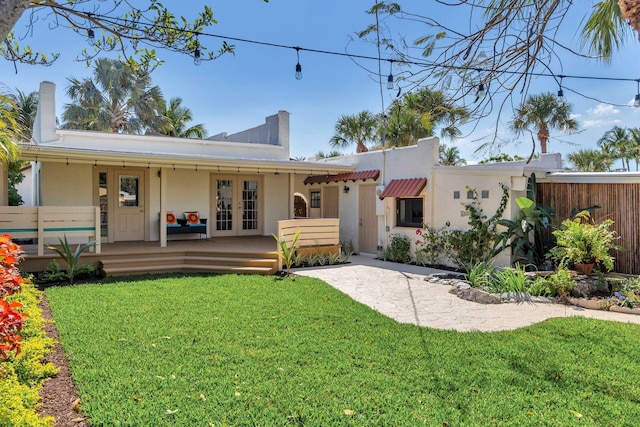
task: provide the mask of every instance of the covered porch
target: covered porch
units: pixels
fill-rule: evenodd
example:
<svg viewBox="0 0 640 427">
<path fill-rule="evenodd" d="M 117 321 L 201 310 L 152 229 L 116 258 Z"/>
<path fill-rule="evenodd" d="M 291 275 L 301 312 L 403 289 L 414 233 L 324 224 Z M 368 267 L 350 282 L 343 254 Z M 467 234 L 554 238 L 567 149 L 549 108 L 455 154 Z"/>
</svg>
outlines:
<svg viewBox="0 0 640 427">
<path fill-rule="evenodd" d="M 119 275 L 178 272 L 246 273 L 247 274 L 273 274 L 282 268 L 282 263 L 277 254 L 279 245 L 272 236 L 227 236 L 193 240 L 171 240 L 163 247 L 159 247 L 157 242 L 126 242 L 102 243 L 100 251 L 92 252 L 87 251 L 82 254 L 80 264 L 91 263 L 107 275 Z M 339 250 L 339 219 L 297 219 L 278 221 L 278 235 L 290 245 L 292 235 L 299 230 L 300 236 L 296 248 L 303 248 L 307 252 L 317 250 Z M 27 256 L 21 264 L 21 270 L 31 273 L 43 272 L 54 259 L 60 262 L 60 257 L 46 246 L 43 253 L 39 253 L 40 245 L 36 242 L 20 243 Z M 72 244 L 72 250 L 76 248 L 78 244 Z"/>
</svg>

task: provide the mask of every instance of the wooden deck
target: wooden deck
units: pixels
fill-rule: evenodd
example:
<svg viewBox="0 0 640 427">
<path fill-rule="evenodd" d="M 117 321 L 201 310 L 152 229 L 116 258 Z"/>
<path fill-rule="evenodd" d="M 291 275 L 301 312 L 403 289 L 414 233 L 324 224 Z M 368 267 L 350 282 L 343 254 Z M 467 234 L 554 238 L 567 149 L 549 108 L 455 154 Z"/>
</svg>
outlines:
<svg viewBox="0 0 640 427">
<path fill-rule="evenodd" d="M 241 273 L 254 274 L 274 274 L 278 268 L 277 244 L 271 236 L 253 236 L 249 237 L 231 237 L 188 240 L 169 240 L 167 247 L 160 247 L 159 242 L 131 242 L 103 243 L 100 254 L 85 251 L 79 263 L 90 263 L 103 270 L 108 276 L 151 273 L 190 272 Z M 19 265 L 23 271 L 35 273 L 44 271 L 51 261 L 55 259 L 65 268 L 58 255 L 47 249 L 43 255 L 38 256 L 36 245 L 22 245 L 28 257 Z M 72 245 L 73 249 L 78 245 Z"/>
</svg>

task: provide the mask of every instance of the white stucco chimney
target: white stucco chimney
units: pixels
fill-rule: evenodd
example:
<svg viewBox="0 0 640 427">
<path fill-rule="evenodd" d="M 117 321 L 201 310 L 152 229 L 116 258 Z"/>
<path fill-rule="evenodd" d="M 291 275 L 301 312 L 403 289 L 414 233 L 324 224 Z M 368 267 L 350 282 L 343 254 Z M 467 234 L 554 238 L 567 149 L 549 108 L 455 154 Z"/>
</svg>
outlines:
<svg viewBox="0 0 640 427">
<path fill-rule="evenodd" d="M 40 83 L 38 106 L 36 116 L 34 121 L 33 138 L 36 143 L 44 143 L 56 140 L 58 138 L 56 134 L 55 95 L 55 83 L 45 81 Z"/>
</svg>

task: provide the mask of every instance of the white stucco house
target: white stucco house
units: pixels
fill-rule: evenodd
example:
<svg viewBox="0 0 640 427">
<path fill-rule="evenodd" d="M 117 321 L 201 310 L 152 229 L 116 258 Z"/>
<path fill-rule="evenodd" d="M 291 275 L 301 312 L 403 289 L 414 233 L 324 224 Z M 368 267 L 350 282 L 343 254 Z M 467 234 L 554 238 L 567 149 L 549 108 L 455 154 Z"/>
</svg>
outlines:
<svg viewBox="0 0 640 427">
<path fill-rule="evenodd" d="M 294 218 L 295 177 L 332 173 L 354 172 L 354 165 L 294 161 L 290 159 L 289 140 L 289 112 L 281 111 L 266 118 L 264 124 L 230 135 L 225 133 L 203 140 L 58 129 L 55 114 L 55 84 L 44 81 L 40 87 L 40 98 L 32 142 L 22 144 L 22 159 L 32 161 L 33 206 L 99 206 L 102 243 L 128 241 L 158 241 L 162 247 L 173 230 L 166 228 L 167 213 L 175 213 L 180 220 L 185 212 L 197 212 L 200 218 L 207 220 L 205 233 L 208 237 L 223 236 L 269 235 L 277 232 L 277 220 Z M 6 187 L 0 194 L 0 205 L 6 205 Z M 186 237 L 200 238 L 200 232 Z"/>
<path fill-rule="evenodd" d="M 307 180 L 310 192 L 319 191 L 323 194 L 333 186 L 338 186 L 341 195 L 339 209 L 341 239 L 352 241 L 359 252 L 377 253 L 389 243 L 390 235 L 395 233 L 408 235 L 413 243 L 416 238 L 416 230 L 424 224 L 437 229 L 449 224 L 452 229 L 468 229 L 468 218 L 463 206 L 470 202 L 467 187 L 475 189 L 479 196 L 482 209 L 490 215 L 498 208 L 502 196 L 501 183 L 509 187 L 510 197 L 504 216 L 512 219 L 517 212 L 516 197 L 526 196 L 527 179 L 532 172 L 543 176 L 548 172 L 562 170 L 560 154 L 546 154 L 528 164 L 524 162 L 510 162 L 481 165 L 457 166 L 439 166 L 439 138 L 426 138 L 418 141 L 417 145 L 325 159 L 326 164 L 354 164 L 356 168 L 355 176 L 364 171 L 380 171 L 376 178 L 356 185 L 350 182 L 335 183 L 316 177 Z M 496 260 L 496 265 L 509 264 L 510 254 L 506 252 Z"/>
<path fill-rule="evenodd" d="M 510 188 L 511 197 L 505 216 L 510 218 L 515 216 L 515 198 L 525 194 L 527 177 L 532 171 L 542 175 L 561 169 L 560 155 L 548 154 L 531 163 L 518 162 L 465 166 L 440 166 L 438 138 L 421 139 L 417 145 L 312 161 L 290 160 L 289 113 L 282 111 L 266 118 L 263 124 L 235 134 L 222 133 L 205 140 L 57 129 L 55 113 L 55 83 L 42 82 L 32 142 L 22 144 L 22 159 L 31 161 L 32 200 L 34 206 L 76 207 L 85 206 L 95 209 L 101 243 L 135 241 L 156 242 L 162 247 L 173 239 L 231 236 L 267 236 L 278 233 L 278 221 L 300 218 L 339 218 L 340 241 L 350 242 L 358 253 L 378 254 L 388 243 L 391 233 L 403 233 L 414 239 L 416 229 L 425 224 L 439 229 L 447 223 L 453 228 L 466 229 L 468 219 L 464 215 L 468 186 L 476 189 L 486 212 L 494 212 L 501 199 L 500 183 Z M 182 219 L 185 212 L 195 212 L 207 222 L 190 235 L 173 236 L 172 215 Z M 0 206 L 6 205 L 6 186 L 0 193 Z M 497 263 L 510 263 L 506 253 Z"/>
</svg>

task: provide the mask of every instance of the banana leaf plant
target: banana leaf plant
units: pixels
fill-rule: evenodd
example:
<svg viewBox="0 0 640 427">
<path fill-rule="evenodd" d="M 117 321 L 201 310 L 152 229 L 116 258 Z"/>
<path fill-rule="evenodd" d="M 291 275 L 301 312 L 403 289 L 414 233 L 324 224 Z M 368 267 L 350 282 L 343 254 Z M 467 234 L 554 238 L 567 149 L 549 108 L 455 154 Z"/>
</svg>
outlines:
<svg viewBox="0 0 640 427">
<path fill-rule="evenodd" d="M 505 229 L 497 235 L 494 241 L 494 256 L 498 254 L 507 248 L 511 248 L 513 262 L 538 266 L 545 262 L 547 253 L 553 245 L 553 241 L 549 236 L 548 229 L 556 228 L 555 208 L 552 201 L 552 206 L 545 206 L 536 204 L 536 182 L 535 173 L 528 178 L 527 197 L 519 197 L 515 200 L 520 210 L 516 213 L 516 220 L 502 219 L 496 223 Z"/>
</svg>

